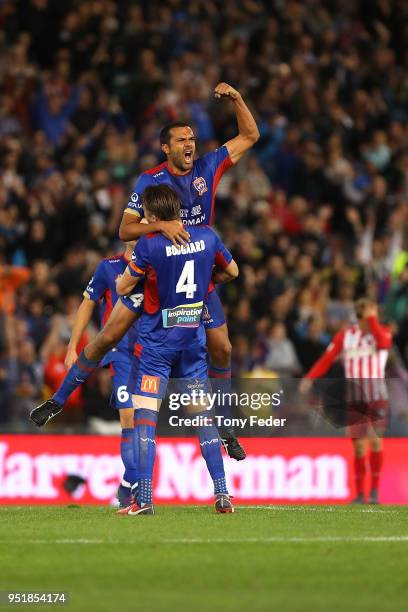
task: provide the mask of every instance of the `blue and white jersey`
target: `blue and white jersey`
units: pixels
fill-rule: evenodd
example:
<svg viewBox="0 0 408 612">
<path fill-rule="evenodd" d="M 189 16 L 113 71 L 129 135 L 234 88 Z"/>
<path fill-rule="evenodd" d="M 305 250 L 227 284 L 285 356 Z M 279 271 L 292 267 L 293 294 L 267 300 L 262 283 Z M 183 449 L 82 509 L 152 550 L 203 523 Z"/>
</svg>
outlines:
<svg viewBox="0 0 408 612">
<path fill-rule="evenodd" d="M 103 259 L 98 265 L 83 294 L 87 298 L 95 302 L 101 302 L 101 328 L 105 324 L 118 298 L 116 290 L 116 280 L 117 276 L 123 274 L 129 262 L 123 254 Z M 115 348 L 108 352 L 102 360 L 101 365 L 106 365 L 115 361 L 119 361 L 125 358 L 129 358 L 129 354 L 133 354 L 133 350 L 137 335 L 138 319 L 119 342 Z M 140 313 L 142 313 L 143 293 L 143 285 L 139 284 L 131 298 L 135 306 L 140 307 Z"/>
<path fill-rule="evenodd" d="M 144 278 L 144 312 L 139 321 L 138 336 L 138 344 L 144 346 L 166 348 L 181 350 L 205 343 L 205 336 L 202 321 L 204 302 L 207 296 L 214 266 L 223 269 L 231 262 L 232 257 L 216 233 L 208 226 L 195 227 L 190 228 L 190 242 L 184 246 L 176 247 L 160 233 L 153 233 L 139 239 L 128 267 L 128 271 L 132 276 Z"/>
<path fill-rule="evenodd" d="M 212 225 L 214 213 L 214 203 L 217 186 L 223 174 L 233 165 L 226 146 L 224 145 L 218 149 L 205 155 L 194 161 L 193 168 L 188 174 L 182 175 L 172 174 L 166 162 L 141 174 L 135 183 L 128 203 L 125 212 L 138 215 L 143 217 L 142 194 L 147 187 L 163 184 L 167 184 L 175 190 L 181 201 L 181 218 L 184 224 L 189 226 L 202 225 Z"/>
</svg>

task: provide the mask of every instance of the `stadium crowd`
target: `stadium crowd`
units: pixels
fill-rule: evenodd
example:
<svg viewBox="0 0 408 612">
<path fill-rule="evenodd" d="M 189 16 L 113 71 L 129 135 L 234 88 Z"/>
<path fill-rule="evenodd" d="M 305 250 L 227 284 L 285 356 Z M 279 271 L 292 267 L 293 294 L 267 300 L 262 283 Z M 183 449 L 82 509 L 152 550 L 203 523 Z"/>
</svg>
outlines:
<svg viewBox="0 0 408 612">
<path fill-rule="evenodd" d="M 39 398 L 56 389 L 65 372 L 64 358 L 74 316 L 83 291 L 100 258 L 121 250 L 117 232 L 133 179 L 141 172 L 162 162 L 158 135 L 162 125 L 178 118 L 192 123 L 201 155 L 217 147 L 237 133 L 230 105 L 213 99 L 213 86 L 222 79 L 240 90 L 254 112 L 262 136 L 252 152 L 225 175 L 217 192 L 215 224 L 241 269 L 239 280 L 221 289 L 233 345 L 233 375 L 251 371 L 301 375 L 325 349 L 334 331 L 351 315 L 353 299 L 366 293 L 380 303 L 383 319 L 392 323 L 401 363 L 408 365 L 408 53 L 404 44 L 408 36 L 408 5 L 397 0 L 341 1 L 305 0 L 189 0 L 114 1 L 110 0 L 2 0 L 0 12 L 0 421 L 18 426 Z M 96 380 L 70 399 L 72 419 L 82 418 L 86 402 L 89 415 L 115 417 L 108 407 L 109 377 L 101 371 Z M 85 344 L 97 328 L 97 320 L 81 342 Z"/>
</svg>

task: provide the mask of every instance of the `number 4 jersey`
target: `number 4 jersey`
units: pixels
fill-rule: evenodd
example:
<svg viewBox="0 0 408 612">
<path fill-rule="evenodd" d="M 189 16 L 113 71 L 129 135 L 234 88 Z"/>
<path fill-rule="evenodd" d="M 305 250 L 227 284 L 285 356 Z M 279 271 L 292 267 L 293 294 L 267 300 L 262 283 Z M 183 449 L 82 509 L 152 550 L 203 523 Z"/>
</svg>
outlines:
<svg viewBox="0 0 408 612">
<path fill-rule="evenodd" d="M 144 346 L 178 349 L 190 348 L 195 344 L 200 345 L 205 343 L 204 331 L 201 323 L 204 303 L 208 293 L 213 267 L 224 269 L 231 262 L 232 257 L 215 232 L 209 226 L 189 227 L 190 241 L 186 246 L 176 247 L 160 233 L 150 234 L 141 238 L 136 245 L 128 270 L 132 276 L 145 278 L 144 287 L 144 312 L 139 321 L 138 343 Z"/>
<path fill-rule="evenodd" d="M 116 291 L 116 280 L 117 276 L 123 274 L 127 266 L 128 261 L 123 254 L 107 258 L 102 260 L 98 265 L 83 294 L 85 298 L 89 299 L 95 302 L 101 301 L 101 327 L 104 326 L 118 298 Z M 119 361 L 129 357 L 129 353 L 133 354 L 133 349 L 137 334 L 138 321 L 136 321 L 130 329 L 118 343 L 116 347 L 107 353 L 102 362 L 102 365 L 106 365 L 115 361 Z M 133 306 L 132 311 L 136 313 L 142 313 L 143 292 L 143 288 L 139 283 L 133 295 L 128 297 L 128 301 L 132 300 Z"/>
</svg>

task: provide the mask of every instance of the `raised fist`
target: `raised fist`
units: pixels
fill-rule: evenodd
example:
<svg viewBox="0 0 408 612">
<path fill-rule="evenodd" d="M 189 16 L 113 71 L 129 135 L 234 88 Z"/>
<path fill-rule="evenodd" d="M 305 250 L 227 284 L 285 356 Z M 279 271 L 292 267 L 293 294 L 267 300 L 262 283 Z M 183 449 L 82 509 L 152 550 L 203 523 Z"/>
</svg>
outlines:
<svg viewBox="0 0 408 612">
<path fill-rule="evenodd" d="M 235 89 L 226 83 L 222 82 L 215 87 L 214 92 L 214 96 L 217 98 L 229 98 L 233 100 L 235 100 L 240 97 L 240 93 Z"/>
</svg>

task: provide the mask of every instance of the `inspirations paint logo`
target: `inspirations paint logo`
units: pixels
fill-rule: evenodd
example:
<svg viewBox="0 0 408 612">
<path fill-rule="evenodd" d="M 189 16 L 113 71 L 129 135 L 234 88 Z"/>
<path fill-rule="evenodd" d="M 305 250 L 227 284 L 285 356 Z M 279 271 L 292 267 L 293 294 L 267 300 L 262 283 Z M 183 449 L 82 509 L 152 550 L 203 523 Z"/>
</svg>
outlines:
<svg viewBox="0 0 408 612">
<path fill-rule="evenodd" d="M 162 310 L 163 328 L 179 327 L 197 327 L 200 325 L 203 306 L 203 301 L 197 303 L 180 305 L 176 307 Z"/>
</svg>

